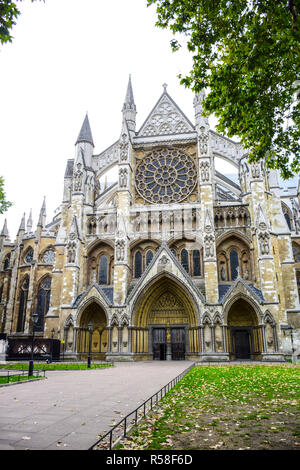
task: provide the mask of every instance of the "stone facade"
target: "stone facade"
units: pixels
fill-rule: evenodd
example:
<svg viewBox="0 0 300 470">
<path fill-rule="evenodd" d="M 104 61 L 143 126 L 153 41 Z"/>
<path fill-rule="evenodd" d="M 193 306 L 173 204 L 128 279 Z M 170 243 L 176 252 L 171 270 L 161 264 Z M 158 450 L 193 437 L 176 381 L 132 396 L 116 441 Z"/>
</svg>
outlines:
<svg viewBox="0 0 300 470">
<path fill-rule="evenodd" d="M 19 339 L 21 352 L 22 341 L 32 335 L 32 315 L 37 312 L 36 337 L 59 339 L 64 357 L 84 359 L 91 348 L 92 358 L 107 360 L 171 360 L 188 359 L 201 361 L 246 359 L 278 361 L 290 356 L 292 351 L 291 332 L 295 351 L 299 351 L 300 306 L 299 302 L 300 248 L 299 187 L 284 189 L 275 170 L 266 170 L 264 162 L 249 164 L 246 153 L 240 145 L 210 130 L 208 119 L 202 115 L 203 93 L 194 98 L 195 124 L 191 123 L 168 93 L 165 84 L 162 94 L 140 130 L 136 131 L 136 109 L 130 78 L 123 108 L 120 139 L 97 156 L 87 115 L 75 145 L 75 157 L 67 162 L 60 210 L 50 223 L 46 224 L 46 205 L 44 200 L 36 230 L 32 230 L 32 217 L 22 219 L 16 240 L 11 243 L 5 222 L 0 238 L 0 328 L 5 337 Z M 229 162 L 238 170 L 239 184 L 219 173 L 214 167 L 217 157 Z M 100 180 L 112 168 L 116 169 L 116 183 L 101 185 Z"/>
</svg>

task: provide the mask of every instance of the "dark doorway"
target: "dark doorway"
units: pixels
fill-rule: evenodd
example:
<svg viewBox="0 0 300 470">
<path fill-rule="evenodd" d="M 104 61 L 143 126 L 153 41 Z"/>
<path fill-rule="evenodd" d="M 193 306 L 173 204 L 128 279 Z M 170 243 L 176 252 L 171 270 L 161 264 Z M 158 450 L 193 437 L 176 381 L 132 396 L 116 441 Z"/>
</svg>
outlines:
<svg viewBox="0 0 300 470">
<path fill-rule="evenodd" d="M 153 331 L 152 339 L 153 353 L 153 359 L 156 360 L 166 360 L 166 332 L 165 328 L 154 328 Z"/>
<path fill-rule="evenodd" d="M 171 331 L 171 350 L 172 360 L 185 360 L 185 329 L 183 328 L 172 328 Z"/>
<path fill-rule="evenodd" d="M 242 330 L 235 330 L 234 334 L 235 342 L 235 353 L 236 359 L 249 359 L 251 358 L 250 345 L 249 334 L 248 330 L 244 329 L 240 329 Z"/>
</svg>

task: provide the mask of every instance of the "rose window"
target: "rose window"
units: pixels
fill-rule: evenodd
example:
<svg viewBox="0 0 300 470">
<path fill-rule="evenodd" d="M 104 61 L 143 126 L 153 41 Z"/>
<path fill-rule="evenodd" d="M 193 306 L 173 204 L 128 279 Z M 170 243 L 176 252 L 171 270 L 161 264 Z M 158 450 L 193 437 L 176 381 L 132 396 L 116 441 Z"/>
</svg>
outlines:
<svg viewBox="0 0 300 470">
<path fill-rule="evenodd" d="M 153 203 L 166 203 L 179 202 L 183 200 L 194 190 L 197 180 L 197 172 L 194 160 L 188 155 L 181 150 L 171 149 L 163 150 L 154 151 L 149 154 L 137 165 L 136 172 L 136 188 L 139 194 L 147 201 Z"/>
</svg>

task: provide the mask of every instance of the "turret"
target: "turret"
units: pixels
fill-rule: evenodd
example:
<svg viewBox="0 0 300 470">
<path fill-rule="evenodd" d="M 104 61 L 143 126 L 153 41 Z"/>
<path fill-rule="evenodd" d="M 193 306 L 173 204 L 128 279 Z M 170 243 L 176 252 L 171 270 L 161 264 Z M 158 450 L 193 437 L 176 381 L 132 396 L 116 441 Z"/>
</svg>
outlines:
<svg viewBox="0 0 300 470">
<path fill-rule="evenodd" d="M 83 122 L 82 126 L 75 145 L 76 149 L 75 153 L 76 159 L 79 152 L 83 152 L 86 166 L 91 166 L 91 161 L 93 153 L 94 145 L 92 134 L 88 117 L 87 113 Z"/>
</svg>

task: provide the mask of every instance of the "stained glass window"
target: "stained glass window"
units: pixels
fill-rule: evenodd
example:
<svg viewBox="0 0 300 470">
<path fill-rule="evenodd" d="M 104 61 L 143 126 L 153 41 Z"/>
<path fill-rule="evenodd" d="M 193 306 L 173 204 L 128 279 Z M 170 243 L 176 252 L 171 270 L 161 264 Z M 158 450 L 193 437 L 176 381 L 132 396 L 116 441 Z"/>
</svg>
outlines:
<svg viewBox="0 0 300 470">
<path fill-rule="evenodd" d="M 7 270 L 9 267 L 10 258 L 10 254 L 8 255 L 7 255 L 4 261 L 4 270 Z"/>
<path fill-rule="evenodd" d="M 200 276 L 201 274 L 200 257 L 200 251 L 198 250 L 193 250 L 193 275 L 196 276 Z"/>
<path fill-rule="evenodd" d="M 54 261 L 54 251 L 52 250 L 46 250 L 43 255 L 43 262 L 45 263 L 52 264 Z"/>
<path fill-rule="evenodd" d="M 33 260 L 33 249 L 31 248 L 30 247 L 25 255 L 24 259 L 26 263 L 31 263 Z"/>
<path fill-rule="evenodd" d="M 35 326 L 35 331 L 43 331 L 44 327 L 44 318 L 47 313 L 49 309 L 51 289 L 51 279 L 52 278 L 48 277 L 47 278 L 41 281 L 39 285 L 37 297 L 37 308 L 36 313 L 38 314 L 38 318 L 37 322 Z"/>
<path fill-rule="evenodd" d="M 137 278 L 141 277 L 142 273 L 142 256 L 140 251 L 137 251 L 135 255 L 135 278 Z"/>
<path fill-rule="evenodd" d="M 191 156 L 179 150 L 177 151 L 164 149 L 150 153 L 137 165 L 136 174 L 136 188 L 140 195 L 149 202 L 156 203 L 164 203 L 179 202 L 186 198 L 194 189 L 197 181 L 197 172 L 195 163 Z"/>
<path fill-rule="evenodd" d="M 231 250 L 230 255 L 231 276 L 231 280 L 235 280 L 237 277 L 238 273 L 237 268 L 239 267 L 238 252 L 237 254 L 236 250 Z"/>
<path fill-rule="evenodd" d="M 183 249 L 181 252 L 181 264 L 186 271 L 189 272 L 189 266 L 188 257 L 188 253 L 186 249 Z"/>
<path fill-rule="evenodd" d="M 291 229 L 291 223 L 290 218 L 288 213 L 285 213 L 284 216 L 286 220 L 287 224 L 289 228 L 290 231 Z"/>
<path fill-rule="evenodd" d="M 99 283 L 102 284 L 108 284 L 108 277 L 107 273 L 108 269 L 108 261 L 106 256 L 101 256 L 100 261 L 100 274 Z"/>
<path fill-rule="evenodd" d="M 27 302 L 28 297 L 29 279 L 30 278 L 26 277 L 22 284 L 20 291 L 19 304 L 18 318 L 17 327 L 17 332 L 23 332 L 24 330 L 26 312 Z"/>
<path fill-rule="evenodd" d="M 293 254 L 295 262 L 299 263 L 300 261 L 300 247 L 295 245 L 294 244 L 292 248 L 293 250 Z"/>
<path fill-rule="evenodd" d="M 146 255 L 146 266 L 148 266 L 152 260 L 153 256 L 153 252 L 150 250 L 149 250 Z"/>
</svg>

